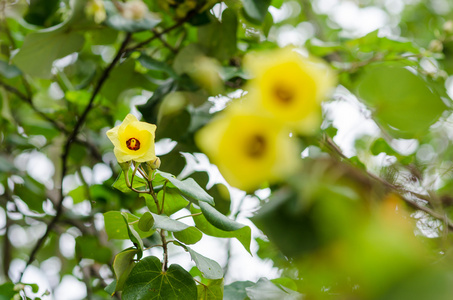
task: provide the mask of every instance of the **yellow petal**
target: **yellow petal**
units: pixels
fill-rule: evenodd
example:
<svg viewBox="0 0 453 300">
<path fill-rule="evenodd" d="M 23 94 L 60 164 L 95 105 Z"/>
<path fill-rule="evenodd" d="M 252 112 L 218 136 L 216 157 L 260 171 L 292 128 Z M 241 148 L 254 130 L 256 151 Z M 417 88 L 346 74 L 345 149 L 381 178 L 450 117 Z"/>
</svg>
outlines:
<svg viewBox="0 0 453 300">
<path fill-rule="evenodd" d="M 302 134 L 313 132 L 319 127 L 320 113 L 320 102 L 328 96 L 335 84 L 335 76 L 325 63 L 310 57 L 305 57 L 289 48 L 250 55 L 246 59 L 245 65 L 254 77 L 248 84 L 249 96 L 251 102 L 255 105 L 256 109 L 262 109 L 268 112 L 279 122 L 283 123 Z"/>
<path fill-rule="evenodd" d="M 299 153 L 295 144 L 289 137 L 289 133 L 267 116 L 257 114 L 240 105 L 234 105 L 223 112 L 204 128 L 200 130 L 196 136 L 196 143 L 218 167 L 223 176 L 230 185 L 246 191 L 253 191 L 266 182 L 274 182 L 286 176 L 297 164 Z"/>
</svg>

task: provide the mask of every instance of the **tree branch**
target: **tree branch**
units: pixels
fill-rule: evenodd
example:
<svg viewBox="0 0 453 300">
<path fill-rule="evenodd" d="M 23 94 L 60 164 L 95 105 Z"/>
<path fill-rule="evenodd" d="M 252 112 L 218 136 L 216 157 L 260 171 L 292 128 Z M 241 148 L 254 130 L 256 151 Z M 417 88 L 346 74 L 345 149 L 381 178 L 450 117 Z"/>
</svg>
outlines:
<svg viewBox="0 0 453 300">
<path fill-rule="evenodd" d="M 63 202 L 64 196 L 62 187 L 64 178 L 67 172 L 68 167 L 67 165 L 67 161 L 72 143 L 74 142 L 79 132 L 82 125 L 85 121 L 88 114 L 92 108 L 96 97 L 110 73 L 125 52 L 126 47 L 132 35 L 128 33 L 125 39 L 121 45 L 115 57 L 104 71 L 95 88 L 92 94 L 88 104 L 69 135 L 66 140 L 61 158 L 62 162 L 61 172 L 60 195 L 56 210 L 56 214 L 49 223 L 43 236 L 38 241 L 32 250 L 25 267 L 21 274 L 19 281 L 21 280 L 26 269 L 35 259 L 36 255 L 52 230 L 55 225 L 59 220 L 63 211 Z"/>
<path fill-rule="evenodd" d="M 401 199 L 414 209 L 420 210 L 445 223 L 448 228 L 453 230 L 453 222 L 444 215 L 433 210 L 428 207 L 422 205 L 413 200 L 407 198 L 403 194 L 409 194 L 414 197 L 425 201 L 432 202 L 432 199 L 428 196 L 417 193 L 403 188 L 399 186 L 393 184 L 376 175 L 371 173 L 367 171 L 366 174 L 372 179 L 380 183 L 393 192 L 397 193 Z M 323 142 L 334 154 L 338 156 L 342 159 L 348 160 L 348 158 L 343 154 L 341 150 L 333 141 L 329 136 L 324 136 Z"/>
</svg>

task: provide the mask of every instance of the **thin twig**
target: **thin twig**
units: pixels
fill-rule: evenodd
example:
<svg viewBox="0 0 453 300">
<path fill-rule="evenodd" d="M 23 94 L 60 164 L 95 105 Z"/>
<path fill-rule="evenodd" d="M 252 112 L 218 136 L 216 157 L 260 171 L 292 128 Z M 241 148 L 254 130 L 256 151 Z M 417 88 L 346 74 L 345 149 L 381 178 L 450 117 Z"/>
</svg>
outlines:
<svg viewBox="0 0 453 300">
<path fill-rule="evenodd" d="M 453 229 L 453 223 L 450 219 L 446 218 L 444 214 L 435 211 L 425 206 L 421 205 L 415 201 L 407 198 L 403 194 L 409 194 L 421 200 L 432 202 L 432 199 L 428 196 L 424 195 L 402 188 L 387 181 L 380 177 L 373 174 L 369 172 L 366 172 L 367 176 L 383 185 L 394 192 L 398 194 L 401 199 L 413 208 L 423 211 L 428 214 L 437 219 L 444 222 L 448 228 Z M 330 137 L 326 137 L 328 138 L 324 138 L 324 142 L 335 154 L 344 159 L 348 159 L 342 152 L 340 148 L 334 143 Z"/>
<path fill-rule="evenodd" d="M 82 125 L 85 121 L 88 114 L 92 108 L 96 97 L 114 67 L 119 61 L 123 54 L 127 45 L 131 38 L 131 34 L 127 34 L 126 38 L 121 45 L 115 57 L 109 65 L 104 71 L 95 88 L 92 94 L 88 104 L 69 135 L 64 145 L 63 152 L 61 157 L 62 161 L 61 172 L 61 180 L 59 189 L 60 195 L 56 208 L 56 213 L 48 225 L 44 234 L 38 241 L 31 252 L 28 260 L 20 276 L 19 282 L 21 281 L 24 273 L 27 268 L 35 259 L 36 255 L 52 230 L 55 225 L 59 220 L 63 211 L 63 202 L 64 196 L 62 187 L 64 178 L 68 170 L 67 161 L 72 143 L 74 142 Z"/>
</svg>

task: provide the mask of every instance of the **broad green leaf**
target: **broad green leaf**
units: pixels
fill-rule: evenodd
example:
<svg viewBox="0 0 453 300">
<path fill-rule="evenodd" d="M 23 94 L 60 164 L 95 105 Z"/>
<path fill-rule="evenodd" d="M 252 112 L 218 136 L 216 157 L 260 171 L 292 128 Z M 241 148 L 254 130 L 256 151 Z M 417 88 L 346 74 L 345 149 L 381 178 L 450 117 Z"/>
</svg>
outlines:
<svg viewBox="0 0 453 300">
<path fill-rule="evenodd" d="M 156 86 L 146 75 L 140 73 L 135 70 L 135 63 L 136 63 L 134 59 L 129 58 L 114 68 L 110 74 L 108 79 L 103 86 L 101 90 L 101 94 L 107 99 L 115 103 L 116 103 L 123 92 L 130 89 L 137 88 L 149 90 L 155 90 Z"/>
<path fill-rule="evenodd" d="M 223 279 L 219 279 L 217 280 L 208 280 L 207 284 L 201 284 L 197 285 L 198 293 L 198 300 L 220 300 L 224 299 L 223 296 L 223 283 L 224 283 Z"/>
<path fill-rule="evenodd" d="M 153 28 L 161 22 L 160 18 L 156 14 L 150 13 L 146 13 L 144 17 L 138 20 L 128 19 L 122 16 L 121 14 L 112 2 L 105 1 L 104 4 L 107 15 L 106 24 L 110 27 L 119 31 L 134 32 L 149 30 Z M 117 5 L 123 5 L 121 2 Z"/>
<path fill-rule="evenodd" d="M 248 297 L 252 300 L 273 300 L 277 299 L 288 300 L 300 300 L 303 296 L 303 295 L 291 289 L 284 287 L 286 286 L 277 285 L 273 283 L 269 280 L 265 278 L 261 278 L 255 285 L 246 288 L 246 292 Z"/>
<path fill-rule="evenodd" d="M 254 283 L 250 281 L 236 281 L 224 287 L 224 291 L 223 300 L 243 300 L 247 299 L 246 288 L 250 287 L 254 285 Z"/>
<path fill-rule="evenodd" d="M 226 231 L 219 229 L 214 226 L 207 220 L 203 214 L 199 215 L 193 216 L 193 219 L 195 223 L 197 228 L 204 233 L 211 236 L 223 238 L 236 238 L 243 245 L 246 250 L 250 253 L 251 231 L 250 227 L 242 225 L 244 226 L 234 231 Z M 201 210 L 196 208 L 192 206 L 190 210 L 192 214 L 196 214 L 201 212 Z"/>
<path fill-rule="evenodd" d="M 147 55 L 142 53 L 138 59 L 141 65 L 150 70 L 161 71 L 162 71 L 173 77 L 177 76 L 174 70 L 167 64 L 165 62 L 159 61 Z"/>
<path fill-rule="evenodd" d="M 135 265 L 134 257 L 139 251 L 134 248 L 129 248 L 122 251 L 115 256 L 113 263 L 113 267 L 116 279 L 116 285 L 114 291 L 121 291 L 132 269 Z"/>
<path fill-rule="evenodd" d="M 290 289 L 294 291 L 297 291 L 297 286 L 296 282 L 292 279 L 287 277 L 279 277 L 281 278 L 277 278 L 270 280 L 273 283 L 277 285 L 280 285 Z"/>
<path fill-rule="evenodd" d="M 370 150 L 373 155 L 377 155 L 383 152 L 389 155 L 397 155 L 396 151 L 392 148 L 390 146 L 383 138 L 377 138 L 373 143 L 370 148 Z"/>
<path fill-rule="evenodd" d="M 154 228 L 158 228 L 173 232 L 176 232 L 184 230 L 190 226 L 180 222 L 172 219 L 168 217 L 167 216 L 154 214 L 152 213 L 155 222 L 154 224 Z"/>
<path fill-rule="evenodd" d="M 227 187 L 223 184 L 220 183 L 213 185 L 208 191 L 208 193 L 214 198 L 215 202 L 215 206 L 216 210 L 217 210 L 224 215 L 226 215 L 230 213 L 231 200 L 229 191 Z"/>
<path fill-rule="evenodd" d="M 177 189 L 185 196 L 189 197 L 192 199 L 197 200 L 201 202 L 206 202 L 213 205 L 215 204 L 213 198 L 191 178 L 186 179 L 182 181 L 177 179 L 171 174 L 159 171 L 158 173 L 163 177 L 170 181 L 169 188 L 172 185 Z"/>
<path fill-rule="evenodd" d="M 111 211 L 104 213 L 104 217 L 105 229 L 109 239 L 129 239 L 127 224 L 123 217 L 122 213 L 118 211 Z M 128 219 L 128 223 L 136 222 L 132 225 L 141 238 L 145 238 L 152 235 L 155 232 L 151 231 L 143 231 L 138 228 L 138 223 L 139 217 L 133 215 L 126 212 Z"/>
<path fill-rule="evenodd" d="M 0 60 L 0 73 L 3 77 L 8 78 L 13 78 L 18 76 L 22 73 L 21 72 L 16 66 L 9 64 L 6 61 Z"/>
<path fill-rule="evenodd" d="M 237 35 L 238 19 L 234 10 L 227 8 L 222 12 L 222 23 L 216 19 L 211 20 L 209 24 L 199 27 L 198 32 L 198 38 L 199 42 L 206 50 L 208 55 L 216 58 L 221 61 L 226 60 L 235 55 L 237 48 Z M 266 0 L 257 0 L 260 1 L 268 1 Z"/>
<path fill-rule="evenodd" d="M 80 33 L 67 30 L 60 26 L 51 30 L 45 30 L 37 32 L 34 32 L 26 36 L 23 44 L 18 53 L 14 56 L 13 61 L 22 71 L 32 76 L 43 78 L 51 78 L 51 70 L 53 62 L 57 59 L 78 51 L 82 48 L 84 41 L 84 37 Z"/>
<path fill-rule="evenodd" d="M 103 263 L 108 263 L 110 260 L 112 255 L 112 251 L 107 247 L 100 244 L 98 237 L 92 236 L 83 235 L 78 237 L 75 239 L 76 243 L 75 249 L 78 259 L 87 258 L 92 259 L 98 262 Z"/>
<path fill-rule="evenodd" d="M 159 207 L 162 207 L 162 203 L 163 195 L 165 194 L 163 211 L 162 213 L 169 216 L 180 210 L 188 205 L 189 201 L 182 197 L 179 192 L 175 189 L 166 188 L 164 194 L 163 190 L 159 191 L 157 195 L 158 203 Z M 147 194 L 143 194 L 144 199 L 145 197 L 146 204 L 150 211 L 154 213 L 158 214 L 158 210 L 155 203 L 154 199 L 151 195 Z"/>
<path fill-rule="evenodd" d="M 192 227 L 192 226 L 178 232 L 173 232 L 173 236 L 179 241 L 185 244 L 191 245 L 196 243 L 200 240 L 201 240 L 203 234 L 195 227 Z"/>
<path fill-rule="evenodd" d="M 204 277 L 210 279 L 219 279 L 223 278 L 223 270 L 221 266 L 215 261 L 204 256 L 198 253 L 190 248 L 186 246 L 182 246 L 190 253 L 192 259 L 195 263 L 198 269 L 202 272 L 203 276 Z"/>
<path fill-rule="evenodd" d="M 268 11 L 268 8 L 271 3 L 271 0 L 243 0 L 243 4 L 244 10 L 247 16 L 253 21 L 258 24 L 262 23 L 263 22 Z"/>
<path fill-rule="evenodd" d="M 60 0 L 31 0 L 29 8 L 24 18 L 24 20 L 31 24 L 35 25 L 48 27 L 48 20 L 52 18 L 52 16 L 57 10 L 59 6 Z"/>
<path fill-rule="evenodd" d="M 379 30 L 375 30 L 362 37 L 352 40 L 345 42 L 346 46 L 350 48 L 357 48 L 364 52 L 379 51 L 385 53 L 405 53 L 407 52 L 416 54 L 420 52 L 420 48 L 416 47 L 412 41 L 401 39 L 393 39 L 386 37 L 379 37 L 378 34 Z"/>
<path fill-rule="evenodd" d="M 83 185 L 81 185 L 68 193 L 69 196 L 73 199 L 73 203 L 76 204 L 82 202 L 86 199 L 87 199 L 87 187 Z"/>
<path fill-rule="evenodd" d="M 358 91 L 359 95 L 372 111 L 377 122 L 385 128 L 388 132 L 397 137 L 412 138 L 418 138 L 426 134 L 430 126 L 435 123 L 446 108 L 445 104 L 439 95 L 429 89 L 428 83 L 419 76 L 407 69 L 402 67 L 387 65 L 380 65 L 375 67 L 371 67 L 367 69 L 358 84 Z"/>
<path fill-rule="evenodd" d="M 11 300 L 17 292 L 14 290 L 14 286 L 16 286 L 11 282 L 7 282 L 0 285 L 0 300 Z"/>
<path fill-rule="evenodd" d="M 130 218 L 128 213 L 122 212 L 121 214 L 124 219 L 124 220 L 127 225 L 127 229 L 129 238 L 133 243 L 140 251 L 138 255 L 140 259 L 142 253 L 140 252 L 144 250 L 144 246 L 143 242 L 137 231 L 135 230 L 133 225 L 127 224 L 131 222 L 131 219 L 134 220 L 134 225 L 138 226 L 138 222 L 135 223 L 135 218 Z"/>
<path fill-rule="evenodd" d="M 152 299 L 171 300 L 197 300 L 197 287 L 191 275 L 180 266 L 175 264 L 171 265 L 167 271 L 162 271 L 162 265 L 159 259 L 153 256 L 149 256 L 144 258 L 138 263 L 134 267 L 125 283 L 122 295 L 122 300 L 148 300 Z"/>
<path fill-rule="evenodd" d="M 127 193 L 132 192 L 132 190 L 127 186 L 124 175 L 124 171 L 123 173 L 122 171 L 112 186 L 122 192 Z M 147 184 L 145 180 L 144 179 L 137 176 L 134 176 L 134 180 L 132 181 L 132 171 L 131 169 L 128 173 L 129 178 L 129 182 L 132 182 L 132 185 L 135 189 L 141 190 L 145 188 L 146 188 Z"/>
<path fill-rule="evenodd" d="M 211 224 L 220 229 L 226 231 L 234 231 L 246 227 L 245 225 L 241 224 L 230 219 L 216 210 L 215 208 L 210 205 L 206 203 L 200 202 L 199 205 L 205 217 Z"/>
<path fill-rule="evenodd" d="M 143 231 L 148 231 L 153 227 L 154 223 L 154 219 L 151 213 L 149 212 L 145 212 L 140 218 L 138 224 L 138 228 Z"/>
</svg>

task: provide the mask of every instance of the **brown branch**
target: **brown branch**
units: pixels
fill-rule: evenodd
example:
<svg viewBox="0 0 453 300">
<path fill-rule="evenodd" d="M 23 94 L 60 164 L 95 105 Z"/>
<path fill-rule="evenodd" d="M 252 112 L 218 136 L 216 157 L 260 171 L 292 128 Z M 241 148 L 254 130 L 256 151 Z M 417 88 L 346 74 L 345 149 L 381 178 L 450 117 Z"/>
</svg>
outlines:
<svg viewBox="0 0 453 300">
<path fill-rule="evenodd" d="M 79 132 L 81 127 L 85 121 L 88 114 L 92 108 L 96 97 L 110 73 L 115 66 L 117 64 L 124 53 L 127 45 L 131 38 L 131 34 L 127 34 L 126 38 L 121 45 L 114 59 L 113 60 L 104 71 L 95 88 L 92 94 L 88 104 L 75 125 L 72 132 L 68 136 L 64 145 L 63 152 L 61 157 L 62 161 L 61 173 L 60 194 L 56 209 L 56 214 L 49 223 L 43 236 L 38 241 L 31 252 L 25 267 L 21 274 L 19 281 L 21 280 L 26 269 L 35 259 L 36 255 L 52 230 L 55 225 L 59 220 L 63 211 L 63 202 L 64 196 L 62 187 L 64 178 L 68 170 L 67 161 L 72 143 L 74 142 Z"/>
<path fill-rule="evenodd" d="M 0 81 L 0 86 L 4 88 L 7 91 L 15 95 L 20 99 L 29 105 L 35 113 L 36 113 L 44 119 L 49 122 L 56 128 L 60 131 L 66 134 L 68 133 L 68 132 L 64 125 L 59 123 L 53 119 L 48 116 L 37 108 L 34 104 L 31 97 L 24 94 L 14 87 L 5 83 L 6 82 Z"/>
<path fill-rule="evenodd" d="M 391 183 L 376 175 L 366 171 L 367 176 L 383 185 L 390 190 L 398 194 L 400 198 L 410 206 L 415 209 L 420 210 L 445 223 L 448 228 L 453 230 L 453 222 L 449 219 L 443 214 L 435 211 L 412 200 L 404 196 L 404 194 L 409 194 L 414 197 L 424 201 L 433 202 L 430 196 L 420 194 L 403 188 L 397 185 Z M 348 160 L 348 158 L 344 155 L 339 147 L 333 142 L 331 138 L 326 136 L 322 142 L 336 155 L 343 159 Z"/>
<path fill-rule="evenodd" d="M 180 20 L 172 26 L 160 32 L 157 32 L 157 30 L 153 30 L 154 35 L 146 40 L 139 43 L 134 46 L 127 49 L 124 51 L 127 53 L 138 50 L 140 48 L 148 44 L 154 40 L 158 38 L 161 38 L 161 36 L 179 27 L 182 25 L 191 18 L 195 14 L 195 10 L 194 10 L 185 17 L 184 18 Z"/>
</svg>

